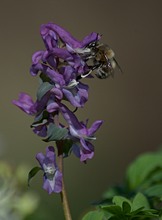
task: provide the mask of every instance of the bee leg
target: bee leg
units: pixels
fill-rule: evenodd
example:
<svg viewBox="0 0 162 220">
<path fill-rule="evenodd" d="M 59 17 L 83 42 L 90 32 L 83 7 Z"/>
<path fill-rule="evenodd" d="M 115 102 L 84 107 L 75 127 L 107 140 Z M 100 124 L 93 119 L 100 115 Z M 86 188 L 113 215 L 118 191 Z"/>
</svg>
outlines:
<svg viewBox="0 0 162 220">
<path fill-rule="evenodd" d="M 81 74 L 81 78 L 85 78 L 92 73 L 93 69 L 92 69 L 89 71 L 87 72 L 89 73 Z"/>
<path fill-rule="evenodd" d="M 85 60 L 87 61 L 91 59 L 94 59 L 95 58 L 95 54 L 90 54 L 92 55 L 87 56 Z"/>
<path fill-rule="evenodd" d="M 90 70 L 89 69 L 88 73 L 84 74 L 81 74 L 81 78 L 85 78 L 89 75 L 95 70 L 101 67 L 103 65 L 101 64 L 97 64 L 93 66 L 92 66 Z"/>
</svg>

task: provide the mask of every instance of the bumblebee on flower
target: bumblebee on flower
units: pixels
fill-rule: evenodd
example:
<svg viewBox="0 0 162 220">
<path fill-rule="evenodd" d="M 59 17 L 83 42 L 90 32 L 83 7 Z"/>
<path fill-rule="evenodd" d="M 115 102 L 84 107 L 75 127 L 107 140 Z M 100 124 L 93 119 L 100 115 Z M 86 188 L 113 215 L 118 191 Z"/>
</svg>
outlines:
<svg viewBox="0 0 162 220">
<path fill-rule="evenodd" d="M 49 194 L 53 192 L 59 193 L 62 189 L 62 170 L 56 165 L 56 156 L 68 157 L 72 151 L 82 162 L 86 162 L 88 159 L 92 159 L 94 155 L 94 147 L 91 142 L 97 138 L 93 135 L 99 129 L 103 122 L 102 120 L 95 121 L 90 128 L 87 128 L 88 119 L 85 123 L 79 121 L 74 112 L 67 107 L 66 103 L 69 102 L 73 109 L 78 108 L 83 108 L 88 99 L 89 86 L 80 81 L 86 77 L 93 78 L 92 72 L 95 71 L 96 76 L 99 78 L 106 78 L 110 75 L 112 75 L 115 67 L 114 65 L 117 64 L 112 51 L 108 48 L 109 55 L 105 54 L 104 51 L 105 46 L 100 46 L 99 42 L 101 35 L 93 32 L 85 37 L 82 41 L 76 39 L 67 31 L 61 27 L 52 23 L 41 25 L 40 33 L 45 45 L 45 50 L 41 50 L 34 53 L 32 57 L 32 64 L 30 68 L 30 72 L 32 76 L 39 76 L 40 82 L 36 95 L 36 102 L 27 93 L 20 93 L 18 100 L 13 100 L 13 103 L 27 114 L 33 116 L 34 120 L 31 126 L 35 134 L 39 135 L 44 141 L 48 142 L 55 141 L 56 145 L 55 149 L 51 146 L 46 148 L 46 155 L 38 153 L 36 157 L 40 165 L 40 169 L 44 171 L 44 179 L 43 188 L 48 191 Z M 60 117 L 64 118 L 65 124 L 60 123 Z M 58 152 L 56 153 L 56 148 Z"/>
</svg>

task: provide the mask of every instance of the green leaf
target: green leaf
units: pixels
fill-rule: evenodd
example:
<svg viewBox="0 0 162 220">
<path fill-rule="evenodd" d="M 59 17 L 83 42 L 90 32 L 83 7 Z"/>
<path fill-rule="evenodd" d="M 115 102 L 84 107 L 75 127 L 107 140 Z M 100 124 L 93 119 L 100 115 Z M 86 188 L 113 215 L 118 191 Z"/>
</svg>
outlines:
<svg viewBox="0 0 162 220">
<path fill-rule="evenodd" d="M 56 141 L 61 140 L 67 135 L 68 131 L 66 128 L 62 128 L 58 127 L 54 124 L 50 124 L 48 128 L 47 134 L 47 138 L 43 140 L 46 142 L 52 141 Z"/>
<path fill-rule="evenodd" d="M 159 184 L 152 186 L 145 190 L 144 192 L 147 196 L 154 197 L 160 197 L 161 199 L 162 195 L 162 184 Z"/>
<path fill-rule="evenodd" d="M 141 211 L 145 208 L 143 207 L 140 208 L 135 210 L 131 212 L 131 215 L 134 216 L 139 215 L 137 214 L 142 212 Z"/>
<path fill-rule="evenodd" d="M 152 173 L 150 179 L 149 177 L 149 182 L 150 180 L 151 184 L 153 184 L 157 183 L 162 182 L 162 166 L 161 168 L 157 168 L 156 171 L 155 171 Z"/>
<path fill-rule="evenodd" d="M 128 212 L 129 213 L 125 213 L 120 206 L 116 205 L 108 205 L 104 207 L 102 207 L 103 211 L 106 211 L 107 213 L 107 215 L 105 213 L 105 216 L 110 216 L 109 217 L 105 219 L 121 220 L 121 219 L 124 220 L 128 220 L 128 216 L 130 216 L 130 205 L 127 203 L 129 206 L 129 211 L 128 209 L 128 205 L 127 208 L 125 206 L 124 208 L 126 212 L 126 208 Z"/>
<path fill-rule="evenodd" d="M 52 85 L 48 82 L 45 82 L 41 83 L 38 89 L 37 94 L 37 99 L 40 101 L 43 96 L 50 90 L 55 86 L 53 85 Z"/>
<path fill-rule="evenodd" d="M 114 196 L 112 202 L 116 205 L 120 206 L 122 209 L 123 205 L 123 202 L 125 202 L 129 204 L 131 206 L 132 205 L 130 200 L 122 196 Z"/>
<path fill-rule="evenodd" d="M 150 177 L 149 176 L 153 174 L 154 170 L 155 172 L 158 167 L 162 168 L 162 154 L 160 153 L 148 153 L 138 157 L 129 167 L 127 171 L 126 178 L 128 186 L 130 190 L 133 190 L 140 186 L 145 181 Z"/>
<path fill-rule="evenodd" d="M 150 207 L 149 203 L 147 199 L 142 193 L 138 193 L 134 198 L 132 204 L 132 211 L 134 211 L 143 207 L 143 209 L 149 209 Z"/>
<path fill-rule="evenodd" d="M 131 209 L 131 207 L 129 203 L 124 201 L 122 205 L 123 212 L 126 213 L 124 214 L 130 213 Z"/>
<path fill-rule="evenodd" d="M 156 168 L 156 169 L 152 171 L 154 172 L 151 172 L 147 179 L 140 185 L 140 190 L 144 191 L 146 189 L 152 186 L 152 185 L 161 184 L 162 184 L 162 168 Z"/>
<path fill-rule="evenodd" d="M 138 219 L 149 219 L 152 218 L 150 219 L 154 218 L 158 219 L 156 218 L 160 216 L 157 214 L 157 210 L 151 209 L 147 210 L 143 210 L 139 212 L 135 215 L 133 215 L 133 218 L 137 219 L 138 216 Z M 130 213 L 133 214 L 133 213 L 134 212 Z"/>
<path fill-rule="evenodd" d="M 39 167 L 36 167 L 32 168 L 28 175 L 28 187 L 30 184 L 29 183 L 32 178 L 41 170 L 43 170 Z"/>
<path fill-rule="evenodd" d="M 152 209 L 144 210 L 142 209 L 144 208 L 140 208 L 134 211 L 129 214 L 130 219 L 148 219 L 152 218 L 150 219 L 154 218 L 152 219 L 159 217 L 158 213 L 157 215 L 157 210 Z"/>
<path fill-rule="evenodd" d="M 104 216 L 104 213 L 98 210 L 94 211 L 91 211 L 86 214 L 82 219 L 83 220 L 103 220 Z"/>
<path fill-rule="evenodd" d="M 116 205 L 107 205 L 105 206 L 101 206 L 101 210 L 102 209 L 112 214 L 117 215 L 123 215 L 122 208 L 120 206 Z"/>
</svg>

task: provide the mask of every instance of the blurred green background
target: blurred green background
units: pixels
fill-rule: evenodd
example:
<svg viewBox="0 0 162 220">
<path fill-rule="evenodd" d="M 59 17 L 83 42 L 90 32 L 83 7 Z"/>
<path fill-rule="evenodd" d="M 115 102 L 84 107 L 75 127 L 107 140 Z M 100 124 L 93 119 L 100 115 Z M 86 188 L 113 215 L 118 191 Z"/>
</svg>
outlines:
<svg viewBox="0 0 162 220">
<path fill-rule="evenodd" d="M 0 15 L 0 40 L 1 50 L 0 54 L 1 66 L 0 107 L 1 116 L 0 131 L 0 158 L 9 162 L 15 167 L 23 163 L 28 164 L 31 168 L 37 164 L 34 157 L 37 152 L 44 151 L 47 145 L 40 138 L 33 134 L 29 124 L 33 123 L 31 118 L 11 104 L 12 99 L 16 99 L 21 91 L 27 92 L 35 98 L 35 94 L 38 84 L 38 78 L 30 77 L 29 70 L 31 63 L 31 57 L 34 52 L 45 48 L 39 34 L 40 25 L 50 21 L 60 25 L 72 33 L 76 38 L 81 39 L 92 31 L 97 32 L 103 35 L 102 41 L 110 45 L 116 54 L 116 58 L 123 70 L 124 74 L 116 73 L 114 79 L 101 80 L 97 79 L 85 79 L 84 82 L 90 85 L 89 100 L 84 109 L 77 110 L 77 114 L 81 121 L 90 118 L 90 123 L 98 119 L 103 119 L 104 123 L 97 135 L 97 140 L 95 143 L 95 157 L 85 165 L 80 163 L 78 159 L 72 156 L 65 160 L 65 180 L 67 185 L 73 219 L 76 220 L 90 207 L 90 203 L 95 200 L 100 198 L 102 194 L 110 185 L 118 183 L 122 180 L 127 165 L 140 153 L 151 150 L 156 150 L 162 142 L 162 138 L 161 134 L 162 128 L 162 45 L 162 16 L 161 12 L 162 4 L 162 0 L 138 0 L 134 1 L 126 0 L 119 1 L 101 0 L 100 1 L 94 0 L 79 1 L 71 0 L 49 0 L 7 1 L 1 0 Z M 54 219 L 63 220 L 62 208 L 60 204 L 60 199 L 58 195 L 53 195 L 49 196 L 46 192 L 42 190 L 42 180 L 40 174 L 32 182 L 32 190 L 36 191 L 41 197 L 41 220 L 45 219 L 50 220 Z"/>
</svg>

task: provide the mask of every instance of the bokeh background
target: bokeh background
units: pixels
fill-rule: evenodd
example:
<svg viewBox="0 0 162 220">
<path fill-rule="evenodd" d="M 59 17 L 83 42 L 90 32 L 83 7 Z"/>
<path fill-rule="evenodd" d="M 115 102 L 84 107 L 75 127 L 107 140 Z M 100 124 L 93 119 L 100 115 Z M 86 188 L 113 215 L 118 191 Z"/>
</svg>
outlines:
<svg viewBox="0 0 162 220">
<path fill-rule="evenodd" d="M 92 31 L 103 34 L 102 41 L 110 45 L 116 53 L 116 58 L 125 74 L 116 73 L 114 79 L 110 78 L 106 80 L 92 79 L 85 79 L 84 82 L 90 85 L 89 100 L 84 109 L 77 110 L 77 114 L 81 121 L 90 118 L 90 123 L 98 119 L 104 119 L 104 124 L 97 134 L 97 140 L 95 144 L 95 157 L 85 165 L 72 155 L 65 160 L 65 176 L 73 219 L 77 220 L 90 206 L 91 202 L 100 198 L 105 190 L 111 185 L 122 182 L 127 165 L 140 153 L 157 149 L 162 142 L 162 42 L 162 0 L 156 0 L 131 0 L 114 1 L 106 0 L 84 0 L 80 1 L 72 0 L 33 0 L 23 1 L 17 0 L 13 1 L 1 0 L 0 15 L 0 56 L 1 64 L 0 69 L 1 73 L 0 98 L 0 158 L 8 161 L 14 166 L 27 163 L 31 168 L 37 164 L 34 157 L 37 152 L 44 151 L 46 144 L 38 137 L 32 133 L 30 126 L 32 119 L 10 103 L 12 99 L 16 99 L 21 91 L 27 92 L 35 98 L 35 93 L 38 86 L 38 78 L 30 76 L 29 71 L 32 53 L 45 48 L 39 34 L 40 25 L 50 21 L 56 23 L 70 31 L 76 38 L 81 39 Z M 63 219 L 59 195 L 48 195 L 42 188 L 41 173 L 32 182 L 32 189 L 39 193 L 41 198 L 40 211 L 41 220 Z"/>
</svg>

